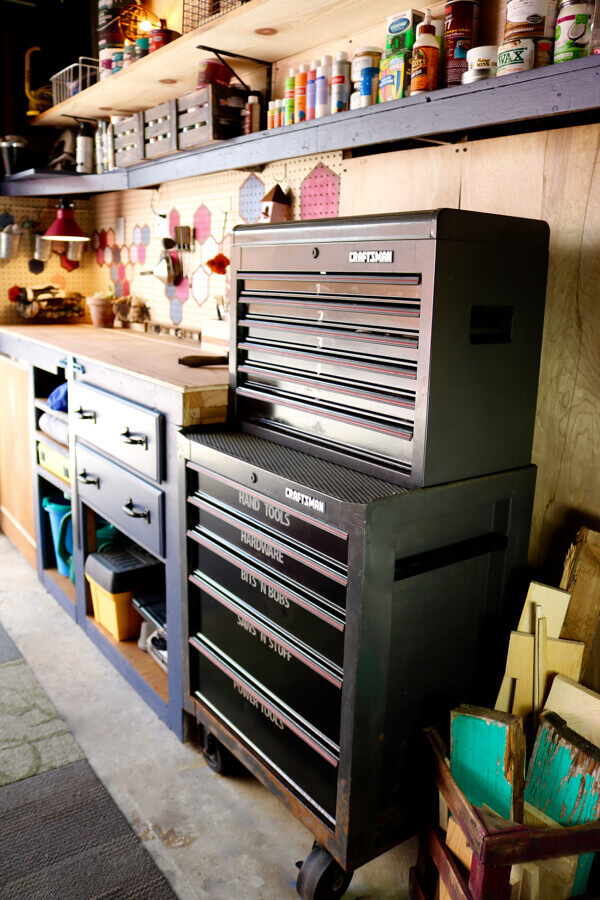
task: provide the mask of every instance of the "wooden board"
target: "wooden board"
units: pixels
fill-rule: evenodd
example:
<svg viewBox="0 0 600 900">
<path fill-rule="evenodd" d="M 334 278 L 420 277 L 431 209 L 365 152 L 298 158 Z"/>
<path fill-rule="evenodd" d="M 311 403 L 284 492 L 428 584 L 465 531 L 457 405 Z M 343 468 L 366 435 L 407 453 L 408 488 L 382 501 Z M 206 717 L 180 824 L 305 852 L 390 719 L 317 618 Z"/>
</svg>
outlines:
<svg viewBox="0 0 600 900">
<path fill-rule="evenodd" d="M 512 631 L 510 638 L 505 675 L 516 680 L 512 712 L 517 715 L 526 716 L 533 710 L 534 641 L 534 635 Z M 579 680 L 584 648 L 583 643 L 558 639 L 547 639 L 547 677 L 558 673 L 563 674 L 575 681 Z"/>
<path fill-rule="evenodd" d="M 543 812 L 561 825 L 571 826 L 593 821 L 600 817 L 600 750 L 570 729 L 562 718 L 553 713 L 548 713 L 542 717 L 528 769 L 525 790 L 525 801 Z M 580 855 L 574 882 L 574 897 L 585 891 L 594 853 Z"/>
<path fill-rule="evenodd" d="M 535 633 L 536 606 L 541 606 L 541 615 L 547 620 L 547 638 L 560 638 L 570 599 L 570 593 L 563 590 L 531 581 L 517 630 L 518 632 Z"/>
<path fill-rule="evenodd" d="M 472 804 L 478 807 L 486 804 L 503 817 L 518 822 L 522 821 L 525 756 L 525 744 L 522 719 L 517 716 L 465 704 L 451 711 L 451 732 L 450 767 L 453 778 Z"/>
<path fill-rule="evenodd" d="M 581 680 L 585 685 L 597 691 L 600 690 L 600 548 L 592 541 L 581 541 L 575 558 L 569 561 L 568 583 L 572 594 L 572 598 L 561 634 L 564 638 L 573 639 L 576 634 L 576 639 L 584 642 L 585 647 L 583 657 Z"/>
<path fill-rule="evenodd" d="M 0 528 L 31 564 L 36 568 L 36 548 L 34 514 L 33 485 L 31 466 L 31 431 L 29 417 L 29 396 L 27 368 L 5 357 L 0 357 Z"/>
<path fill-rule="evenodd" d="M 523 885 L 524 891 L 521 895 L 521 900 L 562 900 L 571 896 L 575 876 L 578 863 L 578 855 L 538 861 L 524 864 L 524 869 L 527 869 L 526 880 Z M 524 806 L 524 823 L 532 828 L 556 828 L 561 826 L 543 812 L 526 802 Z M 532 896 L 531 885 L 537 885 L 538 894 Z M 537 869 L 537 873 L 532 872 L 533 866 Z"/>
<path fill-rule="evenodd" d="M 563 718 L 569 727 L 596 746 L 600 746 L 600 694 L 593 691 L 562 675 L 556 675 L 553 680 L 552 685 L 545 704 L 545 709 L 554 712 Z"/>
</svg>

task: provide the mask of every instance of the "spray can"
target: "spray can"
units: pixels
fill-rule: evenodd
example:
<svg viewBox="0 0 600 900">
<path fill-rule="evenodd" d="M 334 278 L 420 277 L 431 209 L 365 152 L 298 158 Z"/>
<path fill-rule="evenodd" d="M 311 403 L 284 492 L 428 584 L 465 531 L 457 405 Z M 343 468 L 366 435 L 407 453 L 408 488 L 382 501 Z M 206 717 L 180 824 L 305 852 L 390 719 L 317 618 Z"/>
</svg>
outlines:
<svg viewBox="0 0 600 900">
<path fill-rule="evenodd" d="M 270 130 L 275 127 L 275 110 L 276 102 L 277 101 L 273 100 L 268 102 L 267 119 L 267 129 Z"/>
<path fill-rule="evenodd" d="M 308 73 L 309 69 L 308 65 L 301 65 L 295 79 L 294 100 L 294 123 L 298 123 L 306 121 L 306 109 L 307 105 L 306 98 Z"/>
<path fill-rule="evenodd" d="M 307 80 L 306 107 L 306 116 L 307 120 L 311 120 L 315 118 L 316 106 L 316 92 L 317 70 L 319 66 L 319 60 L 313 60 L 310 65 Z"/>
<path fill-rule="evenodd" d="M 332 65 L 331 88 L 331 103 L 330 112 L 335 113 L 344 111 L 349 108 L 350 90 L 350 64 L 345 51 L 338 51 L 336 62 Z"/>
<path fill-rule="evenodd" d="M 321 57 L 321 64 L 317 69 L 315 119 L 329 115 L 331 102 L 330 98 L 332 65 L 332 59 L 330 55 L 325 55 Z"/>
<path fill-rule="evenodd" d="M 288 76 L 285 81 L 284 108 L 284 117 L 283 124 L 287 126 L 294 123 L 295 89 L 296 69 L 290 69 Z"/>
<path fill-rule="evenodd" d="M 245 108 L 244 115 L 244 133 L 249 134 L 254 133 L 260 130 L 260 111 L 259 98 L 255 95 L 249 95 Z"/>
<path fill-rule="evenodd" d="M 439 47 L 435 35 L 435 28 L 432 23 L 430 9 L 425 12 L 425 20 L 417 26 L 417 36 L 413 46 L 410 91 L 410 95 L 435 90 L 437 86 L 439 57 Z"/>
<path fill-rule="evenodd" d="M 76 142 L 76 172 L 80 173 L 89 174 L 94 173 L 94 128 L 91 123 L 84 122 L 80 122 Z"/>
</svg>

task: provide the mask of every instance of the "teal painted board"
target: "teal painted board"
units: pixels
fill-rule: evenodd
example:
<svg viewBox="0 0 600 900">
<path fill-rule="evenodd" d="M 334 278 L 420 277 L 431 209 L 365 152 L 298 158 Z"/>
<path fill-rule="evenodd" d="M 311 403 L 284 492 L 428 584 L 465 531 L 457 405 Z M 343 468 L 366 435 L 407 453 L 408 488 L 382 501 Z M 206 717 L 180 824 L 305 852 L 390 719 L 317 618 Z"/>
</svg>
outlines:
<svg viewBox="0 0 600 900">
<path fill-rule="evenodd" d="M 563 826 L 573 826 L 594 821 L 600 817 L 600 749 L 583 738 L 567 726 L 564 720 L 554 713 L 547 713 L 541 719 L 527 775 L 525 790 L 525 800 Z M 594 854 L 589 853 L 580 855 L 575 877 L 572 896 L 579 896 L 585 892 Z"/>
<path fill-rule="evenodd" d="M 472 804 L 477 807 L 488 806 L 501 817 L 522 823 L 525 764 L 525 744 L 522 718 L 515 715 L 464 704 L 451 712 L 451 736 L 450 767 L 453 778 Z"/>
</svg>

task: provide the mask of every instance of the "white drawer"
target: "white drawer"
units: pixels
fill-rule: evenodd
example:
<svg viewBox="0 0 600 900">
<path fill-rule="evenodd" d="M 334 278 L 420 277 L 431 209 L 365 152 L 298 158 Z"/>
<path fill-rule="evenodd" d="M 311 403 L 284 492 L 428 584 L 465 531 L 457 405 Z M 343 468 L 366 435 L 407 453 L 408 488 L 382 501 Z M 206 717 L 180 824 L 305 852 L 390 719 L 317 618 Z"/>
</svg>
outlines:
<svg viewBox="0 0 600 900">
<path fill-rule="evenodd" d="M 162 442 L 161 438 L 162 420 L 161 414 L 89 385 L 74 381 L 69 383 L 69 421 L 72 432 L 140 474 L 157 482 L 162 479 Z"/>
<path fill-rule="evenodd" d="M 104 517 L 137 543 L 156 555 L 164 556 L 163 522 L 164 512 L 164 496 L 161 490 L 132 474 L 81 443 L 77 442 L 75 451 L 77 486 L 80 499 L 92 509 Z"/>
</svg>

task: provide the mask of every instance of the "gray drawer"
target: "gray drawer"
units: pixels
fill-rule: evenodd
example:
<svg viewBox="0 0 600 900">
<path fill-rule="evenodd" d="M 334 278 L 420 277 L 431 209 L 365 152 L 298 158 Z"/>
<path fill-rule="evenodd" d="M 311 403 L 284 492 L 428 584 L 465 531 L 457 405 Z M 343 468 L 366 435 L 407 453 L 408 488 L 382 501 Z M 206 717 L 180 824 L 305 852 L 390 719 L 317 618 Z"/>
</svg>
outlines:
<svg viewBox="0 0 600 900">
<path fill-rule="evenodd" d="M 162 476 L 161 414 L 133 403 L 94 387 L 74 381 L 69 384 L 69 421 L 72 432 L 142 475 L 159 482 Z"/>
<path fill-rule="evenodd" d="M 77 441 L 76 446 L 76 473 L 79 496 L 84 503 L 114 524 L 120 530 L 149 551 L 160 556 L 164 556 L 163 529 L 163 492 L 105 458 Z"/>
</svg>

